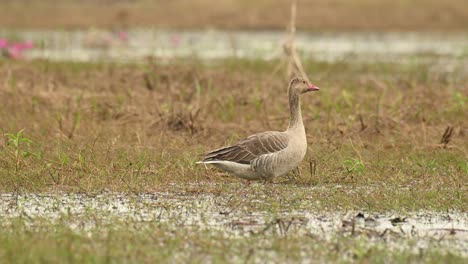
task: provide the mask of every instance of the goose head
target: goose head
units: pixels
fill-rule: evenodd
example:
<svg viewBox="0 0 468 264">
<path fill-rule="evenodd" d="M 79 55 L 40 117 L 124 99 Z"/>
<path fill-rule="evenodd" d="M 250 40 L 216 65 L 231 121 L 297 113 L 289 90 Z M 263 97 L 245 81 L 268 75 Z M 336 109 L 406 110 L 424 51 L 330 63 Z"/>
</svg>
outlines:
<svg viewBox="0 0 468 264">
<path fill-rule="evenodd" d="M 319 91 L 319 87 L 316 86 L 311 84 L 306 80 L 302 78 L 296 77 L 297 78 L 293 78 L 290 83 L 290 92 L 294 92 L 300 94 L 312 91 Z"/>
</svg>

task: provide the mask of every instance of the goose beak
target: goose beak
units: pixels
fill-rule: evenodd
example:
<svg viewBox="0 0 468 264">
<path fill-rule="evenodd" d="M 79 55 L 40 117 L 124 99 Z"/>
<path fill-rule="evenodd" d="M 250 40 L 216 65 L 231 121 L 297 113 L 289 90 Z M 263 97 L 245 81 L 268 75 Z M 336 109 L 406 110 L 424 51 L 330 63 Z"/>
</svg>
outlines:
<svg viewBox="0 0 468 264">
<path fill-rule="evenodd" d="M 307 90 L 308 91 L 319 91 L 320 90 L 319 87 L 315 86 L 316 85 L 309 84 L 309 86 Z"/>
</svg>

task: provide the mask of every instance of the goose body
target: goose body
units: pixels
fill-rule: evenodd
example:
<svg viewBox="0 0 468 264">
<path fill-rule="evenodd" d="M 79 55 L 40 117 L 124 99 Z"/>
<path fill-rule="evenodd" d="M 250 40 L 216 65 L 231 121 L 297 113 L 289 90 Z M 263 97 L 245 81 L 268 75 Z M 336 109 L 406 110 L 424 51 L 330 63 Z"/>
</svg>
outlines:
<svg viewBox="0 0 468 264">
<path fill-rule="evenodd" d="M 214 150 L 206 154 L 204 160 L 197 163 L 210 164 L 229 173 L 241 178 L 249 180 L 270 180 L 274 178 L 285 174 L 291 171 L 298 166 L 305 156 L 307 148 L 307 140 L 300 107 L 300 94 L 311 91 L 316 91 L 320 89 L 299 78 L 294 78 L 289 85 L 288 90 L 290 113 L 290 120 L 288 128 L 284 131 L 271 131 L 255 134 L 248 137 L 231 146 Z"/>
</svg>

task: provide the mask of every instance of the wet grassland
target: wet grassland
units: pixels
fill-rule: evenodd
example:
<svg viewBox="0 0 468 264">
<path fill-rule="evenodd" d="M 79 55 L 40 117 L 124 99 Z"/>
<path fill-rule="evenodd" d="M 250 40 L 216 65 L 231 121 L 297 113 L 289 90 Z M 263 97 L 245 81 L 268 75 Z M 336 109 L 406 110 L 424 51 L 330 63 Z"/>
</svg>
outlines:
<svg viewBox="0 0 468 264">
<path fill-rule="evenodd" d="M 295 261 L 339 261 L 382 262 L 386 261 L 465 262 L 467 255 L 467 236 L 468 122 L 466 116 L 468 100 L 468 72 L 464 64 L 447 69 L 433 64 L 354 63 L 347 61 L 330 63 L 306 61 L 305 66 L 312 82 L 321 88 L 320 92 L 303 97 L 302 106 L 309 146 L 306 157 L 298 171 L 268 184 L 256 183 L 248 185 L 213 168 L 195 165 L 200 153 L 236 141 L 250 134 L 262 131 L 285 129 L 288 121 L 286 89 L 287 79 L 277 69 L 278 61 L 224 60 L 208 64 L 195 60 L 183 63 L 161 64 L 155 59 L 141 64 L 85 63 L 34 61 L 0 61 L 0 176 L 1 206 L 0 257 L 7 261 L 99 262 L 154 261 L 234 262 Z"/>
</svg>

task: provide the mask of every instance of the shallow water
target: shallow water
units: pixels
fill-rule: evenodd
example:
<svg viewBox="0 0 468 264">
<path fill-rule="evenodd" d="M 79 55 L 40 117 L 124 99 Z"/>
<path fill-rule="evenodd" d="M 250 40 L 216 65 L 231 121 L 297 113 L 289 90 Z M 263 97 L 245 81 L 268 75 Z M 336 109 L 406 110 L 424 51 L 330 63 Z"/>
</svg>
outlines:
<svg viewBox="0 0 468 264">
<path fill-rule="evenodd" d="M 163 223 L 176 228 L 192 228 L 223 233 L 229 236 L 248 236 L 254 234 L 299 236 L 314 235 L 329 240 L 337 236 L 350 236 L 363 235 L 384 244 L 391 249 L 402 250 L 409 245 L 405 241 L 417 240 L 417 247 L 413 250 L 427 249 L 435 247 L 468 257 L 468 212 L 446 212 L 446 213 L 426 211 L 410 212 L 403 215 L 393 212 L 380 212 L 293 210 L 287 208 L 274 212 L 243 207 L 242 205 L 231 205 L 229 196 L 206 194 L 168 193 L 156 193 L 133 196 L 115 193 L 107 193 L 94 196 L 75 194 L 0 194 L 0 221 L 4 227 L 19 218 L 35 227 L 43 225 L 45 220 L 49 223 L 64 223 L 80 233 L 84 233 L 95 228 L 97 222 L 110 224 L 116 220 L 127 223 L 138 223 L 141 229 L 147 223 Z"/>
<path fill-rule="evenodd" d="M 147 29 L 130 29 L 121 38 L 121 32 L 113 32 L 96 30 L 76 31 L 0 31 L 0 38 L 31 40 L 36 44 L 36 48 L 25 55 L 29 58 L 44 58 L 54 60 L 93 61 L 99 61 L 103 60 L 124 62 L 129 61 L 139 61 L 150 55 L 163 61 L 175 58 L 195 58 L 203 60 L 223 59 L 232 57 L 268 60 L 281 57 L 283 53 L 282 46 L 288 38 L 286 33 L 279 31 L 235 31 L 231 32 L 210 30 L 202 31 L 167 31 Z M 297 35 L 297 47 L 303 59 L 312 59 L 333 62 L 345 60 L 356 61 L 388 61 L 404 63 L 423 62 L 433 61 L 436 57 L 440 64 L 467 64 L 468 50 L 468 35 L 462 34 L 398 33 L 322 33 L 300 32 Z"/>
</svg>

